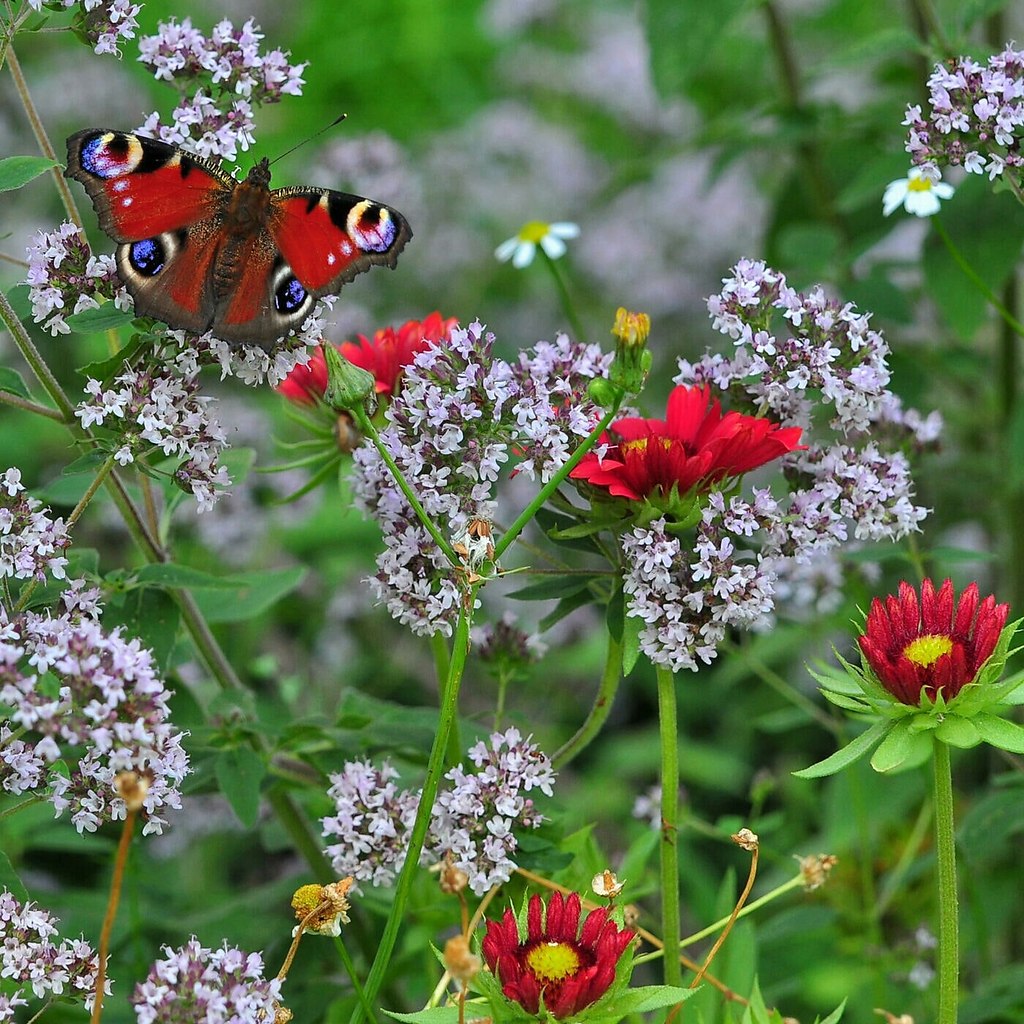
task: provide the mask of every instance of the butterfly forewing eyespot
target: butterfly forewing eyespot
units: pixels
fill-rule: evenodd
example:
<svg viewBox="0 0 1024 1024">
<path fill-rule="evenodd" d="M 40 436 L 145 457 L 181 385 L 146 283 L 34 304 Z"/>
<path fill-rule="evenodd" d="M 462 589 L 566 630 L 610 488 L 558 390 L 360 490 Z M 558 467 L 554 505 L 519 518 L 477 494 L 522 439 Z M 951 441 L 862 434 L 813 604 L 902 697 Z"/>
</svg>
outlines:
<svg viewBox="0 0 1024 1024">
<path fill-rule="evenodd" d="M 387 208 L 368 200 L 363 200 L 352 207 L 348 214 L 346 228 L 360 249 L 365 252 L 382 253 L 388 251 L 394 243 L 397 235 L 397 227 Z"/>
</svg>

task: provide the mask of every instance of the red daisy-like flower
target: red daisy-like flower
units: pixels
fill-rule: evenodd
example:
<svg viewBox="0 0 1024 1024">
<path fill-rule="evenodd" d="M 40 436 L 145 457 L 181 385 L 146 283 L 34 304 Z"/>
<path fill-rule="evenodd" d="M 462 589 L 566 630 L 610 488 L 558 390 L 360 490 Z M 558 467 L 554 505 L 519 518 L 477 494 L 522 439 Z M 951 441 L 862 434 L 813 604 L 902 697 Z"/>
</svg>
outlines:
<svg viewBox="0 0 1024 1024">
<path fill-rule="evenodd" d="M 359 334 L 359 343 L 345 342 L 338 346 L 342 355 L 352 363 L 374 375 L 376 393 L 394 395 L 399 390 L 402 371 L 412 360 L 415 355 L 430 345 L 447 339 L 458 322 L 455 318 L 444 319 L 436 310 L 421 321 L 410 320 L 396 329 L 389 327 L 378 330 L 371 341 Z M 296 366 L 278 386 L 277 390 L 290 400 L 299 404 L 312 405 L 325 394 L 328 378 L 325 357 L 321 346 L 307 364 Z"/>
<path fill-rule="evenodd" d="M 566 899 L 556 891 L 545 906 L 539 895 L 533 895 L 528 902 L 526 936 L 520 936 L 514 912 L 508 909 L 500 922 L 489 921 L 482 945 L 485 960 L 502 985 L 503 994 L 532 1014 L 539 1013 L 541 997 L 547 1011 L 558 1019 L 573 1015 L 598 1000 L 612 984 L 620 957 L 635 935 L 633 931 L 620 929 L 616 923 L 608 919 L 609 908 L 594 909 L 588 914 L 580 930 L 581 900 L 575 892 Z"/>
<path fill-rule="evenodd" d="M 898 595 L 873 600 L 859 644 L 871 668 L 884 687 L 902 703 L 917 707 L 923 692 L 933 701 L 940 689 L 948 702 L 966 685 L 973 682 L 982 666 L 994 650 L 1009 613 L 1008 604 L 997 604 L 992 594 L 980 601 L 977 583 L 970 583 L 955 605 L 952 581 L 947 578 L 936 593 L 931 579 L 922 581 L 919 601 L 917 591 L 907 582 L 900 582 Z"/>
<path fill-rule="evenodd" d="M 728 477 L 736 477 L 800 447 L 801 427 L 783 428 L 769 420 L 732 411 L 722 414 L 720 401 L 712 398 L 709 387 L 676 386 L 669 398 L 665 420 L 628 417 L 616 421 L 601 441 L 612 446 L 602 458 L 592 452 L 586 455 L 569 476 L 606 489 L 613 495 L 639 501 L 658 492 L 668 495 L 675 486 L 680 496 L 698 487 L 704 489 Z"/>
</svg>

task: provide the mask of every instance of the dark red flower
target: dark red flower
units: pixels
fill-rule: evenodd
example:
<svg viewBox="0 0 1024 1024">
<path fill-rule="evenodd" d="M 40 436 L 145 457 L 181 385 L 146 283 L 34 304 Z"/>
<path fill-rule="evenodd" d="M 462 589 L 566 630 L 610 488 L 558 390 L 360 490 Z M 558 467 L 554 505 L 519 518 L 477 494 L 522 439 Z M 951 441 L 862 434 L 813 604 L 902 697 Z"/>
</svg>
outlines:
<svg viewBox="0 0 1024 1024">
<path fill-rule="evenodd" d="M 669 396 L 666 420 L 630 417 L 617 420 L 601 441 L 612 446 L 602 459 L 591 451 L 569 475 L 606 489 L 613 495 L 639 501 L 658 492 L 667 496 L 675 486 L 680 497 L 695 488 L 706 489 L 727 477 L 736 477 L 799 447 L 801 427 L 782 428 L 769 420 L 732 411 L 722 415 L 720 402 L 711 396 L 710 388 L 677 386 Z"/>
<path fill-rule="evenodd" d="M 993 652 L 1008 616 L 1009 605 L 996 603 L 992 594 L 980 601 L 977 583 L 971 583 L 963 592 L 956 607 L 952 582 L 947 578 L 937 593 L 930 578 L 922 582 L 919 602 L 916 590 L 907 582 L 900 582 L 898 595 L 873 600 L 863 635 L 858 638 L 858 643 L 872 670 L 886 689 L 901 702 L 914 706 L 919 705 L 922 692 L 933 700 L 940 689 L 946 701 L 956 696 L 964 686 L 974 681 L 981 667 Z"/>
<path fill-rule="evenodd" d="M 377 330 L 372 341 L 359 334 L 359 343 L 345 342 L 338 346 L 342 355 L 352 363 L 374 375 L 376 392 L 393 395 L 399 390 L 401 373 L 417 353 L 434 343 L 447 339 L 458 322 L 455 318 L 444 319 L 436 310 L 421 321 L 410 320 L 396 329 L 389 327 Z M 323 349 L 319 348 L 307 365 L 297 365 L 277 387 L 278 392 L 296 403 L 310 405 L 323 396 L 327 386 L 327 370 Z"/>
<path fill-rule="evenodd" d="M 580 930 L 581 900 L 575 892 L 566 899 L 556 891 L 544 906 L 540 895 L 533 895 L 528 902 L 526 936 L 520 936 L 514 912 L 508 909 L 500 922 L 489 921 L 482 948 L 486 962 L 501 984 L 504 995 L 532 1014 L 538 1014 L 542 995 L 545 1009 L 558 1019 L 574 1015 L 600 998 L 614 981 L 617 962 L 636 933 L 629 930 L 621 930 L 615 922 L 608 920 L 609 908 L 594 909 L 588 914 Z"/>
</svg>

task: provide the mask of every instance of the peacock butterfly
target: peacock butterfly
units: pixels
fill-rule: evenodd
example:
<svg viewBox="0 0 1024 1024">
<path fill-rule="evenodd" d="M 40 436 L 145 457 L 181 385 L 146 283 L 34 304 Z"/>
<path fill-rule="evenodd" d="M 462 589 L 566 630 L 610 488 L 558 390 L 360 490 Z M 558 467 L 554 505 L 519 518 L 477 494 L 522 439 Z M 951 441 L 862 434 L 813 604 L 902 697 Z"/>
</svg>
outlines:
<svg viewBox="0 0 1024 1024">
<path fill-rule="evenodd" d="M 118 245 L 116 259 L 119 275 L 133 298 L 137 313 L 164 321 L 171 327 L 201 333 L 208 331 L 232 344 L 254 344 L 269 350 L 276 340 L 301 324 L 319 296 L 335 293 L 356 275 L 379 263 L 392 267 L 412 233 L 404 217 L 394 209 L 362 197 L 311 186 L 293 186 L 271 190 L 269 160 L 262 158 L 240 182 L 219 167 L 169 144 L 132 133 L 93 128 L 69 136 L 67 176 L 84 184 L 103 229 Z"/>
</svg>

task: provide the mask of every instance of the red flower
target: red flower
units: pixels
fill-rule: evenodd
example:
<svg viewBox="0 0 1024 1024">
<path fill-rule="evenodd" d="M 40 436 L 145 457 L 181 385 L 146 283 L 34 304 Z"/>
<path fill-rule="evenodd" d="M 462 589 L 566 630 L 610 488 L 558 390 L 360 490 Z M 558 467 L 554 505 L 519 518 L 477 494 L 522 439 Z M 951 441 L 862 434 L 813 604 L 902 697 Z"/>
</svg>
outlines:
<svg viewBox="0 0 1024 1024">
<path fill-rule="evenodd" d="M 711 397 L 710 388 L 677 386 L 669 396 L 666 421 L 631 417 L 617 420 L 601 441 L 614 446 L 602 459 L 591 451 L 569 475 L 607 489 L 613 495 L 639 501 L 658 491 L 667 496 L 675 486 L 680 496 L 698 487 L 705 489 L 727 477 L 736 477 L 799 447 L 801 427 L 782 428 L 769 420 L 732 411 L 722 415 L 720 401 Z"/>
<path fill-rule="evenodd" d="M 520 936 L 514 912 L 507 909 L 501 922 L 489 921 L 481 949 L 488 965 L 500 981 L 504 996 L 520 1004 L 530 1015 L 539 1013 L 541 996 L 546 1010 L 558 1019 L 574 1015 L 600 998 L 614 981 L 617 962 L 636 933 L 620 929 L 615 922 L 608 920 L 609 908 L 594 909 L 588 914 L 580 931 L 581 902 L 578 894 L 572 893 L 566 901 L 557 891 L 550 897 L 545 910 L 540 895 L 533 895 L 528 902 L 526 937 Z"/>
<path fill-rule="evenodd" d="M 921 586 L 920 604 L 916 590 L 907 582 L 900 582 L 898 596 L 888 596 L 884 602 L 874 598 L 866 621 L 865 634 L 858 638 L 858 643 L 872 670 L 884 687 L 901 702 L 917 707 L 923 692 L 933 701 L 941 689 L 947 702 L 956 696 L 964 686 L 974 681 L 982 665 L 993 653 L 1009 612 L 1008 604 L 996 605 L 994 596 L 990 595 L 980 602 L 977 583 L 971 583 L 963 592 L 955 609 L 952 581 L 947 578 L 936 593 L 931 579 L 925 579 Z"/>
<path fill-rule="evenodd" d="M 345 342 L 338 346 L 340 353 L 353 364 L 374 374 L 376 381 L 375 392 L 393 395 L 399 390 L 401 373 L 417 353 L 434 343 L 447 339 L 458 322 L 455 318 L 443 319 L 436 310 L 421 321 L 410 320 L 396 330 L 390 327 L 378 330 L 371 341 L 359 334 L 359 343 Z M 319 348 L 307 365 L 296 366 L 276 389 L 287 398 L 299 404 L 313 404 L 324 395 L 327 385 L 327 370 L 323 349 Z"/>
</svg>

